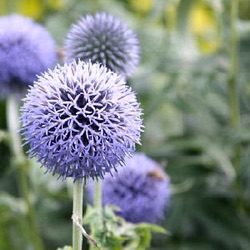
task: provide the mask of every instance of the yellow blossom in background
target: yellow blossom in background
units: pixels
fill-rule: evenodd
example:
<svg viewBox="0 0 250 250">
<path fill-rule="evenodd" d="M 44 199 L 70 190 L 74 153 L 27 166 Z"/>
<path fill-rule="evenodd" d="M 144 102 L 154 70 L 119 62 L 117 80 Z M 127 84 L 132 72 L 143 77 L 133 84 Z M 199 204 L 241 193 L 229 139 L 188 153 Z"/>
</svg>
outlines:
<svg viewBox="0 0 250 250">
<path fill-rule="evenodd" d="M 197 43 L 197 45 L 201 52 L 207 54 L 215 52 L 219 47 L 219 35 L 218 24 L 216 20 L 215 14 L 212 8 L 211 8 L 207 5 L 205 3 L 201 2 L 201 3 L 196 4 L 191 12 L 190 18 L 190 22 L 191 30 L 194 36 Z"/>
<path fill-rule="evenodd" d="M 26 16 L 29 16 L 35 19 L 39 19 L 43 16 L 44 8 L 45 7 L 43 3 L 43 1 L 39 0 L 18 0 L 16 6 L 16 10 L 17 12 Z"/>
<path fill-rule="evenodd" d="M 58 11 L 64 8 L 64 0 L 0 0 L 0 14 L 2 15 L 6 15 L 12 13 L 18 13 L 27 16 L 31 17 L 34 19 L 38 20 L 42 19 L 48 10 Z"/>
<path fill-rule="evenodd" d="M 130 6 L 133 10 L 135 12 L 139 14 L 142 14 L 143 15 L 149 12 L 152 8 L 153 4 L 153 0 L 129 0 L 129 4 Z"/>
</svg>

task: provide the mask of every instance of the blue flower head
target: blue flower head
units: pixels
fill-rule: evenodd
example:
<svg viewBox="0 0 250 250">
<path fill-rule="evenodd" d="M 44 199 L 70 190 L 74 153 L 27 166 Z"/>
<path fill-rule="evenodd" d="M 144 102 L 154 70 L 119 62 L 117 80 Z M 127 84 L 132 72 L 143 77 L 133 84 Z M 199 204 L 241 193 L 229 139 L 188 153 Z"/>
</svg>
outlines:
<svg viewBox="0 0 250 250">
<path fill-rule="evenodd" d="M 102 192 L 103 201 L 103 205 L 114 205 L 120 208 L 119 215 L 130 222 L 137 223 L 144 222 L 155 223 L 164 217 L 164 210 L 168 205 L 170 198 L 170 194 L 169 179 L 160 166 L 153 160 L 141 153 L 135 153 L 132 158 L 128 158 L 125 163 L 125 166 L 121 169 L 113 176 L 107 176 L 103 181 L 103 188 Z M 87 184 L 87 193 L 90 201 L 92 202 L 94 190 L 93 189 L 93 183 Z"/>
<path fill-rule="evenodd" d="M 122 165 L 126 156 L 135 150 L 135 143 L 139 143 L 142 129 L 141 110 L 135 96 L 134 92 L 128 87 L 123 78 L 117 74 L 112 72 L 102 65 L 73 60 L 72 62 L 63 66 L 57 66 L 54 70 L 50 70 L 39 76 L 37 81 L 31 86 L 21 109 L 22 132 L 26 140 L 30 144 L 29 157 L 37 156 L 39 162 L 46 167 L 49 172 L 56 173 L 63 178 L 71 177 L 75 180 L 89 178 L 103 178 L 104 174 L 109 172 L 119 164 Z"/>
<path fill-rule="evenodd" d="M 105 13 L 98 13 L 94 15 L 87 15 L 86 17 L 82 17 L 78 23 L 72 25 L 71 29 L 69 31 L 65 40 L 65 53 L 66 61 L 79 58 L 84 61 L 90 60 L 93 62 L 98 62 L 104 65 L 111 70 L 126 76 L 130 76 L 134 71 L 139 61 L 139 42 L 135 33 L 117 18 Z"/>
<path fill-rule="evenodd" d="M 13 14 L 8 16 L 0 17 L 0 89 L 1 87 L 0 95 L 3 97 L 7 95 L 11 92 L 19 92 L 25 89 L 36 79 L 36 75 L 46 70 L 50 67 L 55 66 L 57 60 L 56 47 L 55 42 L 45 28 L 38 24 L 32 21 L 32 19 L 15 14 Z"/>
</svg>

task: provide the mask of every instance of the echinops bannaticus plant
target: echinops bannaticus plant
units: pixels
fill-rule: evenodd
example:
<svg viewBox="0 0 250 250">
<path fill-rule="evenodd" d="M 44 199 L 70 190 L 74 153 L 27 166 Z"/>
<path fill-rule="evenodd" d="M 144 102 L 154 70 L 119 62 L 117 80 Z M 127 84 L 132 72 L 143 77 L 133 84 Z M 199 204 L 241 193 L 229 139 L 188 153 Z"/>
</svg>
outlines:
<svg viewBox="0 0 250 250">
<path fill-rule="evenodd" d="M 164 210 L 169 205 L 170 197 L 170 186 L 168 177 L 160 166 L 153 160 L 142 153 L 134 153 L 132 157 L 127 159 L 123 168 L 118 170 L 113 176 L 107 176 L 103 181 L 103 186 L 102 195 L 103 205 L 112 205 L 116 206 L 120 209 L 118 215 L 130 222 L 136 223 L 143 222 L 155 223 L 160 221 L 164 216 Z M 94 191 L 92 183 L 87 186 L 88 196 L 91 202 L 93 200 L 93 195 Z"/>
<path fill-rule="evenodd" d="M 0 96 L 4 97 L 11 93 L 19 93 L 26 89 L 36 79 L 36 75 L 56 65 L 57 60 L 56 45 L 53 39 L 46 29 L 41 25 L 35 22 L 31 19 L 17 14 L 12 14 L 12 15 L 0 17 L 0 89 Z"/>
<path fill-rule="evenodd" d="M 38 77 L 38 80 L 31 86 L 21 109 L 22 133 L 30 147 L 29 153 L 30 157 L 37 156 L 39 162 L 50 172 L 57 174 L 63 178 L 71 177 L 75 180 L 85 179 L 89 177 L 98 179 L 104 177 L 103 176 L 119 165 L 123 165 L 125 158 L 135 150 L 135 144 L 140 142 L 140 135 L 142 128 L 141 109 L 134 93 L 130 87 L 126 85 L 124 78 L 108 69 L 100 64 L 73 60 L 72 62 L 48 71 Z"/>
<path fill-rule="evenodd" d="M 65 45 L 65 59 L 67 62 L 78 58 L 84 61 L 98 62 L 104 65 L 111 70 L 127 77 L 131 76 L 139 62 L 139 53 L 140 49 L 139 45 L 139 41 L 135 33 L 130 29 L 118 18 L 106 13 L 97 13 L 94 15 L 89 14 L 82 18 L 75 24 L 73 24 L 68 33 L 64 43 Z"/>
</svg>

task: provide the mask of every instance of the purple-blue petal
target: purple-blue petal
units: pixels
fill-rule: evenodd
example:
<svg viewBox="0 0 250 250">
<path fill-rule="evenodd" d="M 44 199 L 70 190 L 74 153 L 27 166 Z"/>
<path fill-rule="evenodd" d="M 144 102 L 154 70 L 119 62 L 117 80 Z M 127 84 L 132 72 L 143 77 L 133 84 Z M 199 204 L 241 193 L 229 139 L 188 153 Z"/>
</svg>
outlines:
<svg viewBox="0 0 250 250">
<path fill-rule="evenodd" d="M 39 162 L 54 174 L 56 173 L 64 178 L 71 177 L 75 180 L 79 179 L 94 178 L 101 178 L 122 162 L 125 158 L 135 150 L 135 144 L 140 142 L 140 136 L 142 129 L 141 109 L 134 93 L 131 88 L 126 85 L 124 78 L 112 72 L 105 67 L 98 64 L 93 64 L 89 62 L 83 62 L 79 60 L 60 66 L 58 65 L 54 70 L 50 70 L 39 76 L 37 82 L 30 88 L 21 111 L 22 133 L 30 145 L 29 153 L 30 157 L 37 156 Z"/>
</svg>

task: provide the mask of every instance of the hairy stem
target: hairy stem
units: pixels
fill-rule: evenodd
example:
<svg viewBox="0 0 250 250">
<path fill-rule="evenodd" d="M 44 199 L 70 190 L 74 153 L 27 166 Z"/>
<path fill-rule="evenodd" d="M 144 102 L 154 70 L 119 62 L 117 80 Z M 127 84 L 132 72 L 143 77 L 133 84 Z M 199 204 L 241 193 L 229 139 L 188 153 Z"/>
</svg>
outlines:
<svg viewBox="0 0 250 250">
<path fill-rule="evenodd" d="M 83 182 L 79 180 L 73 184 L 73 229 L 73 240 L 72 238 L 73 244 L 73 250 L 81 250 L 82 248 L 82 234 L 81 227 L 78 225 L 82 225 L 82 221 L 83 205 Z"/>
<path fill-rule="evenodd" d="M 100 180 L 96 180 L 94 184 L 94 206 L 98 213 L 98 227 L 101 231 L 103 227 L 102 210 L 102 181 Z M 94 238 L 95 238 L 96 234 L 96 226 L 94 225 L 92 225 L 91 229 L 91 233 Z M 96 250 L 97 248 L 92 243 L 90 246 L 90 250 Z"/>
</svg>

